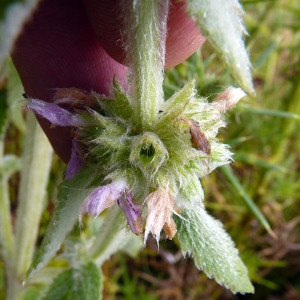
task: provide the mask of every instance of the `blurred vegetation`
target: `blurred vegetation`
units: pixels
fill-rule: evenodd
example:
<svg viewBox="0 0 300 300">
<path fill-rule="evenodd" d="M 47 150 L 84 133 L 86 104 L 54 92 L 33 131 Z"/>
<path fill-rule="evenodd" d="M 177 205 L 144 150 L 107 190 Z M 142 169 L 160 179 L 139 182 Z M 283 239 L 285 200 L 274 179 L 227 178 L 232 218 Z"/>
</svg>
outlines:
<svg viewBox="0 0 300 300">
<path fill-rule="evenodd" d="M 146 247 L 135 259 L 120 253 L 115 255 L 104 264 L 104 299 L 137 299 L 141 300 L 164 299 L 282 299 L 287 300 L 300 299 L 300 237 L 298 233 L 300 228 L 300 181 L 298 177 L 300 166 L 300 160 L 298 152 L 300 148 L 300 51 L 300 4 L 298 0 L 282 0 L 274 1 L 241 1 L 246 12 L 245 21 L 249 36 L 245 39 L 251 57 L 256 94 L 256 98 L 244 98 L 233 111 L 228 113 L 228 123 L 218 136 L 226 143 L 230 144 L 235 159 L 230 168 L 218 169 L 203 180 L 203 185 L 206 192 L 206 205 L 213 216 L 222 221 L 240 251 L 243 260 L 249 269 L 251 279 L 255 286 L 256 291 L 254 295 L 233 295 L 194 267 L 192 262 L 187 258 L 183 258 L 175 241 L 162 241 L 158 253 L 156 242 L 150 239 Z M 210 102 L 215 95 L 229 85 L 236 84 L 209 44 L 205 43 L 201 50 L 177 67 L 166 71 L 165 92 L 167 98 L 184 85 L 189 80 L 196 77 L 199 95 L 207 97 Z M 49 201 L 41 222 L 40 241 L 49 221 L 56 197 L 56 188 L 62 176 L 63 165 L 55 155 L 53 162 L 48 190 L 49 194 Z M 22 141 L 22 132 L 14 125 L 10 125 L 6 134 L 6 152 L 20 154 Z M 15 199 L 14 194 L 18 188 L 19 178 L 16 174 L 10 181 L 11 189 L 11 199 Z M 3 266 L 0 261 L 0 300 L 3 293 L 4 277 Z M 12 203 L 12 214 L 14 215 L 16 203 Z M 266 220 L 273 231 L 267 230 Z"/>
</svg>

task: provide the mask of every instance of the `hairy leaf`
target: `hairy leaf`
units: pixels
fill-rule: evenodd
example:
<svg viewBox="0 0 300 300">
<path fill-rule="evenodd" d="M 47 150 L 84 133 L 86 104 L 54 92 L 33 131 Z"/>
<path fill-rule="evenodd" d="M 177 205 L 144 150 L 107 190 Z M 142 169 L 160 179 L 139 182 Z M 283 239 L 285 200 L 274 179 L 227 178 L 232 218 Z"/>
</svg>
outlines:
<svg viewBox="0 0 300 300">
<path fill-rule="evenodd" d="M 177 217 L 176 220 L 178 231 L 178 236 L 183 253 L 193 256 L 196 266 L 203 271 L 210 277 L 214 277 L 217 282 L 229 289 L 234 293 L 253 293 L 254 289 L 248 277 L 248 273 L 247 269 L 240 258 L 238 251 L 235 247 L 233 242 L 230 237 L 225 231 L 221 223 L 210 216 L 201 205 L 190 209 L 182 211 L 181 218 Z"/>
<path fill-rule="evenodd" d="M 115 97 L 115 99 L 108 99 L 104 97 L 101 97 L 101 95 L 95 94 L 95 96 L 97 99 L 101 108 L 102 108 L 107 112 L 108 112 L 110 116 L 115 116 L 120 117 L 124 119 L 129 119 L 133 113 L 133 109 L 130 103 L 130 101 L 126 93 L 114 78 L 114 80 L 113 85 Z"/>
<path fill-rule="evenodd" d="M 221 56 L 240 86 L 248 93 L 253 94 L 254 90 L 253 89 L 249 57 L 244 44 L 243 37 L 245 33 L 245 29 L 242 23 L 242 17 L 243 11 L 238 1 L 236 0 L 189 0 L 187 3 L 187 9 L 189 14 L 195 18 L 204 35 L 206 35 L 212 44 Z"/>
<path fill-rule="evenodd" d="M 73 179 L 64 181 L 60 186 L 58 198 L 59 198 L 59 202 L 55 210 L 40 249 L 37 254 L 32 264 L 28 273 L 29 278 L 47 264 L 60 248 L 66 236 L 72 229 L 78 218 L 80 206 L 85 198 L 89 194 L 90 190 L 86 188 L 93 178 L 95 174 L 91 169 L 87 168 L 79 172 Z"/>
<path fill-rule="evenodd" d="M 90 262 L 89 263 L 68 269 L 60 273 L 53 281 L 51 285 L 48 290 L 47 294 L 41 299 L 45 300 L 69 300 L 97 300 L 101 299 L 102 281 L 102 277 L 99 269 L 94 263 Z"/>
<path fill-rule="evenodd" d="M 193 81 L 188 82 L 182 89 L 177 92 L 161 106 L 162 117 L 159 119 L 164 120 L 165 118 L 167 122 L 169 122 L 177 117 L 182 114 L 188 105 L 190 101 L 194 101 L 195 97 L 196 90 L 195 87 L 195 80 L 191 80 Z"/>
</svg>

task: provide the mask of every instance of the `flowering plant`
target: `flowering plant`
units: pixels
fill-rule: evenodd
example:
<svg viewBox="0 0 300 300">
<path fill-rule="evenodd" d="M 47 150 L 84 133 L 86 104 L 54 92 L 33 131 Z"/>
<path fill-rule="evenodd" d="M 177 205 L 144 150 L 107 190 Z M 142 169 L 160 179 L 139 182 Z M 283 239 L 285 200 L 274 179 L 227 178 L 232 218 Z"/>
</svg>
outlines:
<svg viewBox="0 0 300 300">
<path fill-rule="evenodd" d="M 28 273 L 28 279 L 46 265 L 60 247 L 78 218 L 82 220 L 84 214 L 97 216 L 108 210 L 103 232 L 99 233 L 97 242 L 87 246 L 78 268 L 100 277 L 94 262 L 100 264 L 117 248 L 116 244 L 123 245 L 143 233 L 145 242 L 151 233 L 158 243 L 161 238 L 173 239 L 176 235 L 184 254 L 193 256 L 197 267 L 235 293 L 253 292 L 253 287 L 248 277 L 247 271 L 231 239 L 220 224 L 207 213 L 203 204 L 204 196 L 200 178 L 207 175 L 217 167 L 231 162 L 232 154 L 226 145 L 221 143 L 217 136 L 219 128 L 225 126 L 224 113 L 235 105 L 245 94 L 241 88 L 229 87 L 211 102 L 196 95 L 195 81 L 191 81 L 166 101 L 163 94 L 163 72 L 169 1 L 142 1 L 123 1 L 121 8 L 125 26 L 124 47 L 129 68 L 128 81 L 129 89 L 125 89 L 115 80 L 112 84 L 112 94 L 108 96 L 71 87 L 56 90 L 52 103 L 27 96 L 27 108 L 50 121 L 52 125 L 72 128 L 73 137 L 71 158 L 67 167 L 65 180 L 59 187 L 59 201 L 41 247 Z M 203 31 L 221 53 L 239 83 L 246 92 L 253 93 L 248 56 L 242 41 L 243 28 L 240 17 L 241 9 L 237 1 L 192 1 L 187 2 L 187 11 L 199 24 Z M 221 11 L 226 11 L 225 18 L 220 21 Z M 62 280 L 59 274 L 54 284 Z"/>
<path fill-rule="evenodd" d="M 217 138 L 218 129 L 224 125 L 223 114 L 237 103 L 245 94 L 241 89 L 231 87 L 219 95 L 210 103 L 205 99 L 196 97 L 194 80 L 186 84 L 184 88 L 165 101 L 162 88 L 166 26 L 168 2 L 152 1 L 151 3 L 145 2 L 124 3 L 123 12 L 126 17 L 126 29 L 125 48 L 130 69 L 129 79 L 130 89 L 127 94 L 115 80 L 113 88 L 114 98 L 72 88 L 57 90 L 52 104 L 36 99 L 28 99 L 27 107 L 39 115 L 49 120 L 53 125 L 73 127 L 74 134 L 72 154 L 66 173 L 67 181 L 72 182 L 73 175 L 78 181 L 86 172 L 94 174 L 83 188 L 91 190 L 87 196 L 78 203 L 78 214 L 98 215 L 114 204 L 124 211 L 130 230 L 137 235 L 144 233 L 144 243 L 151 232 L 158 244 L 163 232 L 171 240 L 177 232 L 183 252 L 194 256 L 196 265 L 219 282 L 235 292 L 252 292 L 252 286 L 247 277 L 247 272 L 231 240 L 218 221 L 209 216 L 203 205 L 204 193 L 199 179 L 212 171 L 217 167 L 231 162 L 231 153 L 226 145 L 219 142 Z M 46 261 L 43 253 L 32 267 L 32 271 L 38 269 L 40 262 Z M 84 99 L 89 106 L 80 104 L 80 99 Z M 53 252 L 57 250 L 59 245 L 56 241 L 56 247 L 51 247 Z M 191 2 L 190 9 L 198 9 Z M 54 223 L 58 223 L 63 216 L 59 216 Z M 54 243 L 46 239 L 48 247 Z M 151 23 L 151 30 L 146 31 Z"/>
<path fill-rule="evenodd" d="M 125 213 L 129 227 L 135 235 L 143 234 L 143 224 L 145 219 L 144 242 L 151 232 L 159 243 L 162 230 L 170 240 L 178 231 L 178 237 L 184 252 L 194 255 L 198 266 L 207 272 L 209 276 L 215 276 L 218 281 L 236 292 L 240 289 L 231 283 L 240 281 L 241 277 L 246 271 L 235 250 L 230 239 L 218 222 L 209 216 L 203 206 L 204 193 L 199 180 L 219 166 L 230 162 L 231 156 L 228 146 L 219 142 L 216 137 L 219 127 L 224 126 L 223 113 L 234 105 L 245 94 L 241 89 L 229 88 L 218 96 L 212 103 L 195 97 L 195 88 L 193 80 L 170 99 L 163 103 L 157 112 L 156 121 L 144 131 L 138 124 L 128 97 L 118 84 L 114 83 L 115 99 L 108 99 L 94 93 L 88 95 L 95 103 L 95 109 L 87 108 L 76 109 L 76 114 L 55 104 L 29 98 L 27 107 L 36 113 L 48 119 L 52 124 L 62 126 L 73 126 L 74 132 L 72 155 L 66 171 L 67 181 L 74 177 L 81 178 L 83 173 L 90 172 L 95 174 L 88 186 L 92 190 L 80 205 L 79 214 L 99 215 L 105 209 L 115 204 L 119 206 Z M 85 92 L 75 89 L 60 91 L 65 97 L 56 99 L 56 103 L 75 102 L 71 98 Z M 234 270 L 234 278 L 228 277 L 229 270 Z M 226 277 L 218 273 L 219 267 L 226 273 Z M 211 256 L 214 262 L 207 258 Z M 227 254 L 225 259 L 224 250 Z"/>
</svg>

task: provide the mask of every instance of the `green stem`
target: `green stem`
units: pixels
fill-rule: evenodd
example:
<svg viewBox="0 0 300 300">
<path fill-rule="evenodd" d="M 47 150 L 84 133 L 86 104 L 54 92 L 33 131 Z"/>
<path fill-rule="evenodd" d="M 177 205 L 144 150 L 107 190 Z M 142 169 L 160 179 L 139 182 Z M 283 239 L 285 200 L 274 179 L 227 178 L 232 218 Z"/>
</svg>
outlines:
<svg viewBox="0 0 300 300">
<path fill-rule="evenodd" d="M 3 257 L 6 264 L 8 264 L 12 259 L 13 248 L 14 240 L 11 218 L 10 205 L 8 190 L 8 177 L 3 173 L 4 167 L 4 161 L 3 148 L 4 144 L 2 135 L 0 135 L 0 240 L 2 251 Z"/>
<path fill-rule="evenodd" d="M 11 216 L 9 195 L 8 188 L 8 176 L 4 170 L 4 134 L 0 133 L 0 241 L 2 253 L 3 260 L 5 265 L 5 270 L 7 283 L 5 284 L 9 287 L 12 287 L 14 284 L 14 280 L 12 274 L 12 270 L 14 239 Z M 2 132 L 5 132 L 4 127 Z"/>
<path fill-rule="evenodd" d="M 32 261 L 41 215 L 43 209 L 46 192 L 46 188 L 48 181 L 48 177 L 50 169 L 53 149 L 32 113 L 28 113 L 27 118 L 27 134 L 25 142 L 23 156 L 20 188 L 19 192 L 15 240 L 15 246 L 13 256 L 13 274 L 14 278 L 19 285 L 19 288 L 14 288 L 10 291 L 7 299 L 17 299 L 19 291 L 15 289 L 20 289 L 26 273 Z"/>
<path fill-rule="evenodd" d="M 131 76 L 131 91 L 133 98 L 133 104 L 135 108 L 135 119 L 137 123 L 144 130 L 149 130 L 155 121 L 159 109 L 159 105 L 163 102 L 163 90 L 162 86 L 163 80 L 163 72 L 165 57 L 166 24 L 168 14 L 169 0 L 140 0 L 138 1 L 124 1 L 124 15 L 128 17 L 125 22 L 126 34 L 127 38 L 125 44 L 127 60 L 132 72 Z"/>
</svg>

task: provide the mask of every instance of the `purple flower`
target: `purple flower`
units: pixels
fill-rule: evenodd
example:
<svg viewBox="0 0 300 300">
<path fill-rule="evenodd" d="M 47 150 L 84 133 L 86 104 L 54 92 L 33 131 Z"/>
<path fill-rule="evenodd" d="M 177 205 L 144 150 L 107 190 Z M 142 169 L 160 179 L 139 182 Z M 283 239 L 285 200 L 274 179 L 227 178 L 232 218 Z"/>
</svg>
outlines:
<svg viewBox="0 0 300 300">
<path fill-rule="evenodd" d="M 27 108 L 31 110 L 38 115 L 46 119 L 55 125 L 67 127 L 67 126 L 76 127 L 81 127 L 89 125 L 88 121 L 85 120 L 81 115 L 73 113 L 61 107 L 56 104 L 32 98 L 28 98 L 27 104 Z M 67 166 L 66 175 L 66 179 L 69 179 L 75 176 L 78 171 L 79 171 L 83 164 L 81 157 L 81 151 L 78 142 L 75 137 L 72 142 L 72 148 L 71 157 L 69 162 Z"/>
<path fill-rule="evenodd" d="M 28 98 L 27 108 L 35 112 L 35 113 L 51 122 L 52 124 L 60 126 L 68 126 L 77 127 L 86 126 L 87 123 L 80 115 L 71 113 L 71 112 L 53 103 L 43 101 L 38 99 Z"/>
<path fill-rule="evenodd" d="M 118 200 L 118 203 L 121 209 L 125 212 L 128 223 L 132 232 L 137 235 L 141 234 L 143 231 L 143 224 L 141 214 L 141 209 L 140 205 L 135 204 L 133 201 L 131 192 L 123 194 Z"/>
<path fill-rule="evenodd" d="M 65 174 L 66 179 L 70 179 L 74 177 L 79 171 L 81 168 L 83 164 L 83 162 L 81 158 L 81 150 L 79 146 L 79 144 L 76 138 L 75 137 L 72 141 L 72 148 L 71 157 L 68 163 L 66 171 L 66 176 Z"/>
<path fill-rule="evenodd" d="M 105 209 L 113 205 L 121 196 L 125 191 L 127 187 L 126 181 L 122 179 L 119 179 L 107 185 L 98 187 L 91 192 L 84 201 L 81 207 L 80 212 L 82 214 L 87 213 L 91 215 L 98 215 Z"/>
<path fill-rule="evenodd" d="M 125 212 L 128 223 L 133 233 L 137 235 L 141 234 L 143 227 L 141 215 L 140 206 L 134 203 L 132 197 L 132 193 L 127 191 L 127 182 L 122 179 L 118 179 L 110 184 L 103 186 L 98 187 L 91 192 L 84 201 L 80 209 L 80 214 L 89 213 L 87 214 L 96 216 L 100 214 L 105 209 L 117 203 L 124 212 Z"/>
<path fill-rule="evenodd" d="M 124 212 L 126 216 L 129 225 L 133 233 L 137 235 L 141 234 L 143 230 L 143 223 L 141 213 L 141 207 L 133 202 L 132 193 L 129 191 L 127 183 L 124 179 L 118 179 L 109 184 L 95 188 L 85 199 L 80 209 L 80 215 L 87 213 L 90 215 L 96 216 L 102 213 L 107 208 L 117 203 Z M 32 98 L 27 98 L 27 108 L 31 110 L 38 115 L 46 119 L 54 125 L 66 127 L 85 127 L 92 124 L 80 115 L 63 108 L 56 104 Z M 73 138 L 72 143 L 72 148 L 71 157 L 66 170 L 66 179 L 71 179 L 76 175 L 83 165 L 82 152 L 77 138 Z M 64 104 L 72 104 L 77 98 L 70 97 L 75 95 L 81 99 L 81 96 L 84 96 L 80 90 L 69 89 L 66 98 L 65 96 L 65 88 L 59 93 L 57 101 Z"/>
</svg>

